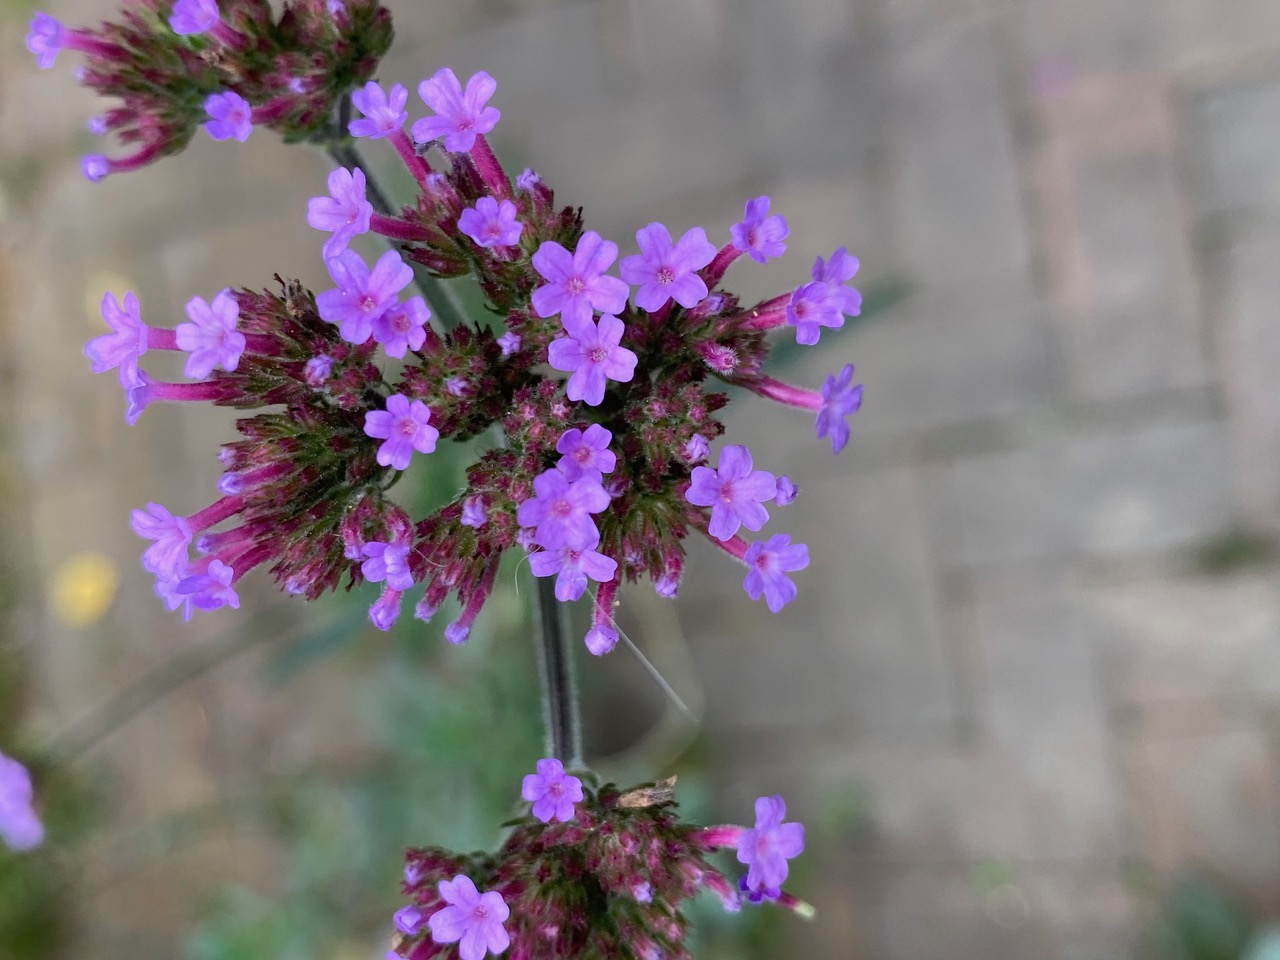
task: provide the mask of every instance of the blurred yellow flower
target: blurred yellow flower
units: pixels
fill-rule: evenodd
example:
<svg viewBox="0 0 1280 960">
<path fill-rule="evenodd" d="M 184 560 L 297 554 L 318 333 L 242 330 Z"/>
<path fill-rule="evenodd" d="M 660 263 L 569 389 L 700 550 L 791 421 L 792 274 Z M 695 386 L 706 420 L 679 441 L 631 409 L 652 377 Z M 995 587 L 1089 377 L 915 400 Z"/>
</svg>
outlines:
<svg viewBox="0 0 1280 960">
<path fill-rule="evenodd" d="M 102 554 L 93 552 L 83 552 L 68 558 L 53 571 L 49 586 L 49 596 L 52 613 L 62 625 L 74 628 L 83 628 L 98 622 L 106 613 L 114 600 L 119 582 L 119 573 L 114 560 Z"/>
</svg>

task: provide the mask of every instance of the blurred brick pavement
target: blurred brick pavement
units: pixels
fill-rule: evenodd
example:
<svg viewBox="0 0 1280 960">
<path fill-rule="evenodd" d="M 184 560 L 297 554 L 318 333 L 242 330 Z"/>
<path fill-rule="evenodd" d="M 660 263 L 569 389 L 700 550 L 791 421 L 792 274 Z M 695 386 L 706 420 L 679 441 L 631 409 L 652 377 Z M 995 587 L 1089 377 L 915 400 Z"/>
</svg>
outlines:
<svg viewBox="0 0 1280 960">
<path fill-rule="evenodd" d="M 791 249 L 781 264 L 735 267 L 730 281 L 750 298 L 797 284 L 814 254 L 845 244 L 863 259 L 862 289 L 906 289 L 906 297 L 800 358 L 788 373 L 811 384 L 853 359 L 867 392 L 850 450 L 834 460 L 792 414 L 753 401 L 731 416 L 731 436 L 801 484 L 803 496 L 774 519 L 812 549 L 798 602 L 774 620 L 744 600 L 734 570 L 696 548 L 677 611 L 700 669 L 726 806 L 743 809 L 757 793 L 787 792 L 798 817 L 818 818 L 832 789 L 861 789 L 869 816 L 841 845 L 813 853 L 827 879 L 815 894 L 822 921 L 799 932 L 812 955 L 900 960 L 1108 960 L 1133 956 L 1143 913 L 1127 867 L 1210 864 L 1272 902 L 1280 888 L 1280 593 L 1268 543 L 1280 530 L 1280 11 L 1274 0 L 678 0 L 391 2 L 401 39 L 381 78 L 410 84 L 444 64 L 499 77 L 497 150 L 536 169 L 599 230 L 623 244 L 649 219 L 723 235 L 747 198 L 767 191 L 792 223 Z M 93 330 L 97 291 L 123 277 L 157 316 L 230 283 L 265 284 L 273 271 L 322 280 L 316 240 L 302 222 L 304 199 L 322 189 L 326 163 L 256 134 L 244 148 L 205 141 L 153 170 L 91 186 L 80 180 L 69 144 L 83 152 L 93 101 L 72 89 L 68 64 L 41 76 L 21 57 L 0 65 L 4 248 L 22 433 L 19 455 L 30 478 L 34 563 L 46 573 L 78 549 L 105 550 L 129 572 L 105 629 L 94 637 L 51 623 L 39 641 L 43 720 L 51 728 L 137 671 L 184 641 L 150 598 L 122 518 L 143 499 L 195 504 L 211 492 L 214 445 L 228 418 L 156 408 L 142 430 L 123 429 L 115 383 L 87 375 L 79 345 Z M 125 824 L 211 796 L 214 771 L 245 769 L 266 732 L 312 691 L 245 710 L 236 665 L 119 734 Z M 155 938 L 99 908 L 107 942 L 161 957 L 165 916 L 181 920 L 192 888 L 152 877 Z M 244 875 L 271 857 L 249 845 L 212 852 Z M 102 4 L 68 0 L 48 6 L 73 22 L 102 16 Z M 337 734 L 342 717 L 316 714 L 305 721 Z M 5 50 L 20 44 L 21 24 L 8 24 Z"/>
</svg>

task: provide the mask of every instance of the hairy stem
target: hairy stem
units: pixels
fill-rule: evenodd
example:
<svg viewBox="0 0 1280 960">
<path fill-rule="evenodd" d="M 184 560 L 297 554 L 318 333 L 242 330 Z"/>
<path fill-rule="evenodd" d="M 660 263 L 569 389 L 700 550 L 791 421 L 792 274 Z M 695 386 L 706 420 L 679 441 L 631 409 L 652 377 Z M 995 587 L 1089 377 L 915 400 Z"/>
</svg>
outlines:
<svg viewBox="0 0 1280 960">
<path fill-rule="evenodd" d="M 565 615 L 565 606 L 556 599 L 554 592 L 554 579 L 538 578 L 535 598 L 541 630 L 536 634 L 548 756 L 558 758 L 570 769 L 582 766 L 581 725 L 575 677 Z"/>
</svg>

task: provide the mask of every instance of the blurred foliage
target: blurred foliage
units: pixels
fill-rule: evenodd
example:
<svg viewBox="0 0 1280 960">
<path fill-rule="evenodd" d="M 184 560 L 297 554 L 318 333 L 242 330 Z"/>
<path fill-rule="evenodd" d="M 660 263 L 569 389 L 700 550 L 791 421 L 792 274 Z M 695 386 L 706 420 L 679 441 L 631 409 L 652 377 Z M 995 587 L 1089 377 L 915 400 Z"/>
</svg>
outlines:
<svg viewBox="0 0 1280 960">
<path fill-rule="evenodd" d="M 1196 571 L 1216 576 L 1227 576 L 1246 569 L 1269 565 L 1280 555 L 1280 544 L 1270 535 L 1264 532 L 1240 528 L 1231 531 L 1221 537 L 1200 546 L 1193 555 L 1193 565 Z"/>
<path fill-rule="evenodd" d="M 1189 874 L 1174 883 L 1160 912 L 1153 931 L 1153 950 L 1157 956 L 1171 960 L 1265 960 L 1278 956 L 1276 931 L 1262 926 L 1246 905 L 1221 884 L 1201 875 Z"/>
</svg>

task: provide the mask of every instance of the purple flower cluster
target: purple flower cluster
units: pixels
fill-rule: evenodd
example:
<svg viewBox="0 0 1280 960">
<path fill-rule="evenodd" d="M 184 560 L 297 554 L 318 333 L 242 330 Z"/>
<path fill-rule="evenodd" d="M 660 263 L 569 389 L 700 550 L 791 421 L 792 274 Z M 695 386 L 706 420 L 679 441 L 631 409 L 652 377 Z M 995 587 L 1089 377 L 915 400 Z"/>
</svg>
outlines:
<svg viewBox="0 0 1280 960">
<path fill-rule="evenodd" d="M 776 612 L 797 595 L 790 575 L 808 565 L 808 548 L 779 533 L 750 544 L 738 535 L 765 527 L 768 503 L 790 503 L 795 484 L 755 467 L 745 446 L 728 444 L 714 467 L 705 461 L 723 428 L 715 414 L 728 397 L 712 388 L 718 380 L 816 414 L 815 432 L 840 452 L 862 396 L 849 365 L 814 392 L 766 377 L 767 332 L 791 324 L 805 343 L 859 310 L 859 295 L 847 285 L 858 263 L 842 249 L 814 264 L 808 284 L 748 308 L 720 285 L 727 268 L 740 257 L 763 262 L 784 252 L 789 227 L 764 196 L 751 199 L 719 250 L 697 226 L 674 238 L 666 224 L 650 223 L 634 235 L 638 253 L 620 257 L 618 246 L 583 226 L 579 212 L 556 206 L 550 187 L 529 170 L 512 181 L 484 139 L 499 121 L 493 77 L 479 72 L 465 82 L 445 68 L 418 86 L 431 115 L 409 123 L 406 88 L 366 82 L 353 93 L 352 134 L 390 142 L 419 186 L 419 198 L 399 211 L 375 211 L 363 170 L 337 168 L 307 207 L 307 224 L 326 235 L 320 250 L 334 286 L 315 295 L 288 283 L 280 295 L 222 291 L 210 303 L 195 297 L 175 330 L 146 327 L 134 297 L 104 299 L 103 314 L 112 331 L 85 347 L 95 371 L 118 369 L 131 423 L 150 402 L 205 401 L 248 409 L 284 406 L 283 414 L 260 412 L 239 422 L 245 440 L 228 446 L 220 500 L 189 517 L 175 517 L 157 505 L 133 515 L 136 532 L 152 541 L 143 558 L 165 603 L 184 612 L 235 605 L 235 582 L 254 566 L 267 565 L 287 592 L 313 597 L 346 579 L 383 585 L 369 615 L 384 630 L 397 619 L 405 591 L 422 588 L 413 615 L 428 621 L 451 595 L 462 611 L 443 631 L 450 643 L 465 641 L 492 588 L 502 553 L 523 545 L 535 577 L 553 577 L 561 601 L 579 601 L 594 584 L 594 609 L 585 645 L 600 655 L 620 640 L 611 614 L 622 581 L 647 576 L 660 596 L 675 597 L 684 570 L 683 538 L 698 530 L 746 568 L 744 591 Z M 390 477 L 445 439 L 468 439 L 500 426 L 505 445 L 479 457 L 457 499 L 423 519 L 411 520 L 381 494 Z M 500 323 L 496 331 L 468 325 L 440 329 L 422 296 L 404 294 L 413 280 L 412 261 L 439 277 L 474 275 Z M 158 383 L 138 368 L 147 349 L 186 350 L 188 383 Z M 219 92 L 214 118 L 234 137 L 266 106 L 231 90 Z M 173 12 L 187 36 L 216 37 L 208 4 L 184 3 Z M 370 265 L 349 243 L 369 231 L 396 243 Z M 379 355 L 404 361 L 384 373 Z"/>
<path fill-rule="evenodd" d="M 67 27 L 45 13 L 35 13 L 25 41 L 39 68 L 52 68 L 60 50 L 71 50 L 85 58 L 75 73 L 79 83 L 119 102 L 90 125 L 96 135 L 112 134 L 129 151 L 120 157 L 93 152 L 82 159 L 82 173 L 94 183 L 111 174 L 133 171 L 185 148 L 200 125 L 215 139 L 245 141 L 256 124 L 271 127 L 290 140 L 327 139 L 336 104 L 353 83 L 363 83 L 373 75 L 392 38 L 390 15 L 377 0 L 348 0 L 336 16 L 328 5 L 310 0 L 292 0 L 277 18 L 265 3 L 224 3 L 221 12 L 217 0 L 177 0 L 173 3 L 126 4 L 118 19 L 91 29 Z"/>
<path fill-rule="evenodd" d="M 788 862 L 804 849 L 804 830 L 799 823 L 782 823 L 786 808 L 780 796 L 757 799 L 755 827 L 729 825 L 701 828 L 681 822 L 675 815 L 671 780 L 623 791 L 611 784 L 593 791 L 565 772 L 558 760 L 539 760 L 537 773 L 525 777 L 521 796 L 533 805 L 531 815 L 516 826 L 496 854 L 459 855 L 437 848 L 410 850 L 406 855 L 403 890 L 410 902 L 395 913 L 393 920 L 398 936 L 386 959 L 431 960 L 455 956 L 475 960 L 510 949 L 516 957 L 571 957 L 593 960 L 616 957 L 689 959 L 683 905 L 704 890 L 713 893 L 728 911 L 740 910 L 743 894 L 752 902 L 771 901 L 807 916 L 813 909 L 781 889 L 788 872 Z M 711 851 L 736 849 L 748 872 L 735 885 L 705 858 Z M 592 909 L 581 908 L 589 895 Z"/>
</svg>

